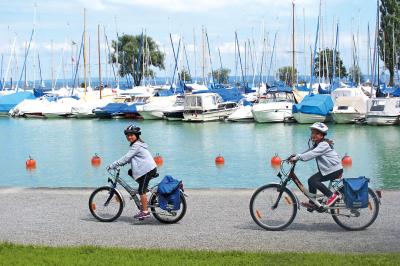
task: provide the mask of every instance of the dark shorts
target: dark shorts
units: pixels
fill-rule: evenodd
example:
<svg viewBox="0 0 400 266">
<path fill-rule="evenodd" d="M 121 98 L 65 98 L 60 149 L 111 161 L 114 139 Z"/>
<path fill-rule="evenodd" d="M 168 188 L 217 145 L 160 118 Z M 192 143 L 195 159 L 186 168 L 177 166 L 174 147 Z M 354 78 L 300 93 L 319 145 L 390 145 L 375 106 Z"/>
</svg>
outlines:
<svg viewBox="0 0 400 266">
<path fill-rule="evenodd" d="M 157 168 L 154 168 L 154 169 L 150 171 L 144 175 L 135 180 L 139 185 L 138 191 L 139 195 L 147 194 L 146 193 L 146 192 L 148 188 L 149 181 L 155 176 L 157 172 Z M 129 174 L 132 178 L 132 171 L 130 168 L 128 171 L 128 176 Z"/>
</svg>

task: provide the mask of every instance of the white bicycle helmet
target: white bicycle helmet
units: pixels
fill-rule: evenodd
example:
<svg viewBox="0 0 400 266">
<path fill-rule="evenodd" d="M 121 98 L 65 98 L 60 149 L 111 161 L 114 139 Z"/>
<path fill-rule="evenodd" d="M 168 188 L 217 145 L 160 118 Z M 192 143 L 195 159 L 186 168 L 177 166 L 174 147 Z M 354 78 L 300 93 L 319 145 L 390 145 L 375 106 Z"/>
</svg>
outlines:
<svg viewBox="0 0 400 266">
<path fill-rule="evenodd" d="M 314 129 L 324 134 L 325 136 L 328 132 L 328 128 L 324 123 L 320 122 L 317 122 L 310 126 L 311 129 Z"/>
</svg>

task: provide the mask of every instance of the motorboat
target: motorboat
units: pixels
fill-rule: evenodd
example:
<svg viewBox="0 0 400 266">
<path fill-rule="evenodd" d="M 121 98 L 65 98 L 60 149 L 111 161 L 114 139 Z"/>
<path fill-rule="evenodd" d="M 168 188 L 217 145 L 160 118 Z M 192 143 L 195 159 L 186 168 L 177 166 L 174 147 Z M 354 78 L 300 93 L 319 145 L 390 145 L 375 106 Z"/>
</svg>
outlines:
<svg viewBox="0 0 400 266">
<path fill-rule="evenodd" d="M 393 125 L 399 123 L 400 109 L 400 97 L 392 97 L 390 98 L 372 98 L 368 100 L 367 104 L 367 108 L 366 121 L 368 125 Z"/>
<path fill-rule="evenodd" d="M 278 88 L 274 87 L 269 89 L 266 94 L 259 97 L 258 103 L 254 104 L 252 108 L 252 112 L 254 117 L 254 120 L 259 123 L 276 122 L 282 122 L 290 120 L 293 116 L 292 115 L 292 107 L 295 102 L 294 96 L 291 89 L 285 88 Z"/>
<path fill-rule="evenodd" d="M 184 117 L 183 121 L 202 122 L 223 120 L 235 111 L 238 107 L 237 102 L 223 102 L 222 98 L 219 94 L 215 93 L 200 93 L 196 94 L 191 94 L 185 95 L 184 111 L 183 115 Z"/>
</svg>

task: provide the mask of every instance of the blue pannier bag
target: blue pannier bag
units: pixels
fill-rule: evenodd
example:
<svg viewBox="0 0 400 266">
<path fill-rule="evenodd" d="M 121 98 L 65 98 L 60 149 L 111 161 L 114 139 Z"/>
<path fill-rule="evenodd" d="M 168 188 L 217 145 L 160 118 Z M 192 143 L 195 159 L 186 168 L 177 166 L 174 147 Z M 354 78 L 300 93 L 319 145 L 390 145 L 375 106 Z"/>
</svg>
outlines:
<svg viewBox="0 0 400 266">
<path fill-rule="evenodd" d="M 345 178 L 343 179 L 344 187 L 344 200 L 347 208 L 364 208 L 368 207 L 368 185 L 369 179 L 365 178 L 365 176 L 361 176 L 357 178 Z"/>
<path fill-rule="evenodd" d="M 181 201 L 180 196 L 180 191 L 179 186 L 180 188 L 181 181 L 174 179 L 172 176 L 166 175 L 160 183 L 159 182 L 158 189 L 158 201 L 161 209 L 169 211 L 172 210 L 179 210 Z"/>
</svg>

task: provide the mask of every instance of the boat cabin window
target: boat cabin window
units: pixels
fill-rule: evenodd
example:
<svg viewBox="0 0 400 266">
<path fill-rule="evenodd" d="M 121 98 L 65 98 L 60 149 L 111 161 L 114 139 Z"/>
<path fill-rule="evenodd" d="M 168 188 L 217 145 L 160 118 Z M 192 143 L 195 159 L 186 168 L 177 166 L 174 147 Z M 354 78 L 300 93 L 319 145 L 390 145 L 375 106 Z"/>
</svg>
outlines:
<svg viewBox="0 0 400 266">
<path fill-rule="evenodd" d="M 373 100 L 372 103 L 372 107 L 371 105 L 370 111 L 383 111 L 385 107 L 385 104 L 386 102 L 382 100 Z"/>
<path fill-rule="evenodd" d="M 338 106 L 338 110 L 348 110 L 348 106 Z"/>
<path fill-rule="evenodd" d="M 265 98 L 260 99 L 260 103 L 279 102 L 286 102 L 286 101 L 290 102 L 294 102 L 294 97 L 292 93 L 282 92 L 270 92 L 265 95 Z"/>
<path fill-rule="evenodd" d="M 201 97 L 197 96 L 193 97 L 194 96 L 185 98 L 185 105 L 191 107 L 201 107 L 202 105 L 202 101 Z"/>
</svg>

